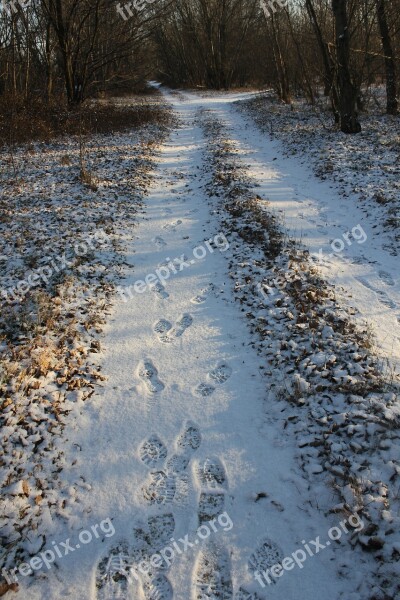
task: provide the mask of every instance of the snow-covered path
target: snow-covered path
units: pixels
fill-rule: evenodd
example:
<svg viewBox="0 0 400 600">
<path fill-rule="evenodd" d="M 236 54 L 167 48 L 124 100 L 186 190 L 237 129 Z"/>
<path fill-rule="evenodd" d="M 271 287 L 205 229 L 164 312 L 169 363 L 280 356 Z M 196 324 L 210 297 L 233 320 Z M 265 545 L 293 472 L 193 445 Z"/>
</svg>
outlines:
<svg viewBox="0 0 400 600">
<path fill-rule="evenodd" d="M 260 185 L 259 194 L 270 201 L 270 208 L 282 215 L 284 224 L 292 238 L 300 240 L 308 248 L 324 278 L 335 285 L 344 302 L 356 308 L 355 316 L 361 324 L 368 323 L 376 339 L 377 348 L 400 373 L 400 285 L 398 256 L 390 254 L 392 249 L 385 235 L 376 234 L 375 230 L 379 216 L 369 209 L 365 210 L 358 205 L 356 197 L 344 197 L 339 194 L 335 185 L 317 180 L 310 170 L 294 158 L 283 157 L 280 143 L 269 140 L 255 127 L 232 111 L 227 112 L 225 104 L 220 112 L 221 116 L 233 130 L 244 160 L 251 164 L 250 175 Z"/>
<path fill-rule="evenodd" d="M 283 224 L 292 238 L 298 240 L 308 248 L 324 278 L 334 284 L 343 301 L 356 309 L 354 316 L 362 324 L 367 323 L 376 338 L 377 350 L 400 371 L 400 284 L 398 256 L 391 254 L 392 247 L 386 236 L 375 232 L 379 215 L 358 205 L 356 196 L 345 198 L 338 193 L 336 186 L 328 181 L 317 180 L 312 171 L 295 157 L 289 158 L 283 155 L 281 142 L 270 139 L 254 125 L 235 110 L 233 103 L 247 96 L 243 94 L 216 94 L 204 100 L 204 104 L 228 127 L 242 158 L 248 167 L 248 173 L 260 188 L 256 191 L 269 202 L 269 208 L 281 216 Z M 200 99 L 192 94 L 186 94 L 186 101 L 198 105 Z"/>
<path fill-rule="evenodd" d="M 103 371 L 107 376 L 103 391 L 82 414 L 78 429 L 68 436 L 79 452 L 72 468 L 92 485 L 73 524 L 76 533 L 110 517 L 116 534 L 95 539 L 79 549 L 70 529 L 60 530 L 60 540 L 70 537 L 75 549 L 49 572 L 49 580 L 37 580 L 29 592 L 29 598 L 89 600 L 119 598 L 159 600 L 275 598 L 281 600 L 299 600 L 322 597 L 337 600 L 343 592 L 348 600 L 364 599 L 351 593 L 361 572 L 348 581 L 337 574 L 338 558 L 327 532 L 341 520 L 336 516 L 324 517 L 324 499 L 312 498 L 304 479 L 297 471 L 294 446 L 282 438 L 275 422 L 276 408 L 265 405 L 266 389 L 262 360 L 253 348 L 243 313 L 231 297 L 231 281 L 228 275 L 229 241 L 220 227 L 204 190 L 204 134 L 194 121 L 199 107 L 209 104 L 195 97 L 185 103 L 171 96 L 181 122 L 162 149 L 154 181 L 133 237 L 127 240 L 127 278 L 124 284 L 132 290 L 119 295 L 105 333 Z M 194 546 L 176 554 L 170 568 L 133 578 L 126 591 L 118 578 L 96 588 L 106 574 L 106 560 L 112 548 L 136 559 L 161 550 L 187 535 Z M 278 209 L 296 199 L 286 197 L 297 174 L 284 181 L 265 162 L 274 154 L 262 155 L 256 133 L 226 105 L 219 104 L 217 112 L 233 129 L 244 149 L 250 142 L 257 159 L 248 154 L 254 175 L 268 180 L 260 191 L 275 201 Z M 249 558 L 259 571 L 293 553 L 318 536 L 330 546 L 290 569 L 263 590 L 248 568 Z M 198 525 L 215 518 L 215 532 L 201 540 L 197 532 Z M 311 251 L 317 251 L 327 236 L 323 232 L 313 237 Z M 170 273 L 163 285 L 154 282 L 157 275 Z M 307 195 L 307 182 L 296 181 L 302 195 Z M 368 254 L 368 248 L 352 244 L 349 253 L 359 249 Z M 341 557 L 352 554 L 345 544 Z M 23 586 L 17 597 L 26 597 Z M 337 238 L 343 230 L 336 224 Z"/>
</svg>

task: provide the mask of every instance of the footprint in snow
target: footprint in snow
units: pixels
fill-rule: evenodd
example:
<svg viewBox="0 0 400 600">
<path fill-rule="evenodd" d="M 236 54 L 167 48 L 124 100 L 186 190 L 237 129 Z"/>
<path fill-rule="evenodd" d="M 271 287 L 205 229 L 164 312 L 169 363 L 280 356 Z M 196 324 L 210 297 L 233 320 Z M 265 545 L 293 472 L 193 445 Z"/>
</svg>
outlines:
<svg viewBox="0 0 400 600">
<path fill-rule="evenodd" d="M 152 555 L 162 549 L 167 543 L 174 532 L 175 528 L 175 520 L 172 512 L 167 512 L 148 517 L 146 523 L 141 522 L 136 524 L 133 529 L 133 536 L 129 551 L 131 562 L 138 564 L 143 560 L 150 562 Z M 164 571 L 168 570 L 168 564 L 162 563 L 158 569 Z M 138 575 L 142 575 L 139 570 Z"/>
<path fill-rule="evenodd" d="M 163 300 L 168 298 L 170 296 L 169 295 L 166 291 L 164 285 L 160 283 L 162 282 L 158 282 L 156 283 L 151 285 L 151 291 L 159 298 Z"/>
<path fill-rule="evenodd" d="M 173 590 L 171 585 L 167 577 L 163 574 L 159 574 L 153 577 L 143 577 L 143 584 L 142 582 L 144 596 L 145 600 L 172 600 L 173 596 Z"/>
<path fill-rule="evenodd" d="M 164 239 L 160 236 L 156 236 L 156 237 L 152 239 L 152 242 L 160 249 L 166 246 L 167 244 Z"/>
<path fill-rule="evenodd" d="M 114 547 L 107 556 L 102 559 L 98 564 L 96 576 L 97 600 L 124 600 L 133 599 L 138 597 L 132 588 L 135 583 L 140 581 L 144 600 L 173 600 L 173 589 L 167 577 L 161 571 L 170 568 L 166 562 L 161 563 L 160 568 L 156 569 L 151 563 L 152 556 L 163 549 L 168 542 L 175 529 L 175 522 L 172 514 L 154 516 L 148 520 L 149 534 L 141 529 L 134 530 L 135 538 L 132 550 L 127 542 L 122 543 Z M 146 574 L 137 568 L 141 561 L 146 561 L 149 567 Z"/>
<path fill-rule="evenodd" d="M 277 544 L 268 538 L 264 538 L 250 557 L 248 563 L 249 569 L 253 574 L 258 573 L 262 573 L 269 569 L 274 565 L 281 563 L 284 557 L 283 551 L 281 549 Z M 276 583 L 278 580 L 271 577 L 270 580 Z"/>
<path fill-rule="evenodd" d="M 195 388 L 194 393 L 202 397 L 210 397 L 215 390 L 215 387 L 211 385 L 205 383 L 201 383 Z"/>
<path fill-rule="evenodd" d="M 172 325 L 169 321 L 164 319 L 160 319 L 154 326 L 153 330 L 156 333 L 160 336 L 160 340 L 167 332 L 171 331 Z"/>
<path fill-rule="evenodd" d="M 107 556 L 103 557 L 98 564 L 96 574 L 96 600 L 114 600 L 118 599 L 123 600 L 128 600 L 128 589 L 131 584 L 131 577 L 129 561 L 129 544 L 124 540 L 112 548 Z"/>
<path fill-rule="evenodd" d="M 165 504 L 174 500 L 178 504 L 184 504 L 189 490 L 189 482 L 186 472 L 193 454 L 199 447 L 201 443 L 201 434 L 199 429 L 193 422 L 187 422 L 176 440 L 176 453 L 168 458 L 168 453 L 165 445 L 157 435 L 153 434 L 140 445 L 139 456 L 144 463 L 151 468 L 158 467 L 159 470 L 150 472 L 149 477 L 142 488 L 142 493 L 146 502 L 152 504 Z"/>
<path fill-rule="evenodd" d="M 181 225 L 182 224 L 182 220 L 178 219 L 177 221 L 170 223 L 165 224 L 163 227 L 164 230 L 169 231 L 175 231 L 177 226 Z"/>
<path fill-rule="evenodd" d="M 195 470 L 200 483 L 204 487 L 209 487 L 214 488 L 221 487 L 226 488 L 227 482 L 226 471 L 221 461 L 216 457 L 212 458 L 208 458 L 197 465 Z"/>
<path fill-rule="evenodd" d="M 232 370 L 226 363 L 222 363 L 214 369 L 208 374 L 211 380 L 212 380 L 217 383 L 222 384 L 226 382 L 232 374 Z"/>
<path fill-rule="evenodd" d="M 384 271 L 379 271 L 379 276 L 382 281 L 387 285 L 390 286 L 394 286 L 395 284 L 394 280 L 393 279 L 390 274 Z"/>
<path fill-rule="evenodd" d="M 230 562 L 228 554 L 226 550 L 213 544 L 209 544 L 206 548 L 199 553 L 195 567 L 194 573 L 193 600 L 232 600 L 233 592 L 231 576 Z"/>
<path fill-rule="evenodd" d="M 184 313 L 177 322 L 175 328 L 174 328 L 172 333 L 175 337 L 179 337 L 183 335 L 187 328 L 191 326 L 193 322 L 193 317 L 188 313 Z"/>
<path fill-rule="evenodd" d="M 190 300 L 194 304 L 200 304 L 204 303 L 207 299 L 210 293 L 214 288 L 214 284 L 211 284 L 201 290 L 200 293 Z"/>
<path fill-rule="evenodd" d="M 150 467 L 155 467 L 158 463 L 166 458 L 167 454 L 167 449 L 163 442 L 157 435 L 153 434 L 148 439 L 144 441 L 139 450 L 139 454 L 141 459 L 144 463 Z"/>
<path fill-rule="evenodd" d="M 175 496 L 176 486 L 175 478 L 162 471 L 154 471 L 149 474 L 148 479 L 142 487 L 142 491 L 143 497 L 147 503 L 151 505 L 158 504 L 167 504 L 172 502 Z"/>
<path fill-rule="evenodd" d="M 143 363 L 139 365 L 138 375 L 142 380 L 145 384 L 148 390 L 152 393 L 156 393 L 162 391 L 165 387 L 158 377 L 158 372 L 156 368 L 153 364 L 151 360 L 147 359 Z"/>
<path fill-rule="evenodd" d="M 148 523 L 151 539 L 151 544 L 154 548 L 154 550 L 160 550 L 169 541 L 175 530 L 175 520 L 172 513 L 163 514 L 150 517 L 149 516 Z"/>
<path fill-rule="evenodd" d="M 201 434 L 199 428 L 193 423 L 189 421 L 185 425 L 182 431 L 177 438 L 175 442 L 175 448 L 176 452 L 167 460 L 166 467 L 166 471 L 176 477 L 177 490 L 175 498 L 175 502 L 180 505 L 185 505 L 189 492 L 189 479 L 187 473 L 188 466 L 193 455 L 198 449 L 201 443 Z"/>
<path fill-rule="evenodd" d="M 224 510 L 225 504 L 225 493 L 227 485 L 227 478 L 225 469 L 221 461 L 217 457 L 207 459 L 199 464 L 195 468 L 195 472 L 201 487 L 198 510 L 198 517 L 200 526 L 204 522 L 217 518 Z"/>
<path fill-rule="evenodd" d="M 202 491 L 200 494 L 198 509 L 198 513 L 199 525 L 218 518 L 225 510 L 225 494 L 221 492 L 211 491 Z"/>
<path fill-rule="evenodd" d="M 208 377 L 216 384 L 224 384 L 230 377 L 232 373 L 232 369 L 225 363 L 220 363 L 219 365 L 208 373 Z M 211 395 L 215 390 L 215 386 L 205 383 L 201 383 L 195 388 L 194 392 L 198 395 L 203 397 L 207 397 Z"/>
<path fill-rule="evenodd" d="M 170 343 L 176 338 L 181 337 L 186 330 L 188 328 L 193 324 L 193 317 L 187 313 L 182 315 L 176 323 L 174 329 L 169 322 L 165 320 L 160 320 L 153 329 L 159 334 L 160 341 L 164 343 Z"/>
<path fill-rule="evenodd" d="M 190 454 L 198 449 L 201 443 L 201 434 L 199 428 L 192 422 L 188 421 L 185 425 L 184 429 L 178 437 L 176 443 L 177 447 L 186 453 Z"/>
</svg>

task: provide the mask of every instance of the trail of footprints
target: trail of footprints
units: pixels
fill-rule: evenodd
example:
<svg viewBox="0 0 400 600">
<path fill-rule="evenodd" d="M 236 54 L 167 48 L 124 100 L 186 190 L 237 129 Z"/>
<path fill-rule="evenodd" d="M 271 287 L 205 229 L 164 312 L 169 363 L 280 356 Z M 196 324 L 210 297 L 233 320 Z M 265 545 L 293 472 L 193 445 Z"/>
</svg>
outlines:
<svg viewBox="0 0 400 600">
<path fill-rule="evenodd" d="M 138 597 L 136 592 L 132 595 L 130 586 L 140 586 L 144 600 L 173 600 L 173 590 L 166 574 L 168 568 L 164 562 L 157 569 L 152 567 L 145 576 L 134 567 L 144 560 L 149 561 L 152 555 L 168 545 L 175 530 L 175 521 L 172 511 L 148 517 L 146 524 L 134 527 L 132 534 L 132 543 L 124 541 L 113 547 L 108 556 L 102 559 L 98 565 L 96 576 L 97 600 L 126 600 Z M 192 457 L 201 444 L 201 432 L 195 424 L 188 422 L 177 439 L 175 453 L 169 457 L 167 447 L 157 434 L 153 434 L 140 445 L 139 458 L 149 469 L 149 474 L 140 491 L 143 502 L 149 506 L 162 507 L 175 503 L 179 505 L 185 504 L 189 493 L 189 478 L 187 472 Z M 250 600 L 264 600 L 257 594 L 240 587 L 234 597 L 231 575 L 230 559 L 226 549 L 212 542 L 207 542 L 200 551 L 194 567 L 192 600 Z M 217 518 L 225 509 L 225 501 L 228 485 L 225 467 L 217 456 L 196 463 L 194 471 L 200 487 L 198 506 L 198 526 Z M 264 571 L 281 560 L 284 554 L 272 540 L 264 539 L 250 557 L 248 565 L 251 572 Z M 166 319 L 160 319 L 153 327 L 160 341 L 166 344 L 181 336 L 193 322 L 192 316 L 185 312 L 174 326 Z M 223 361 L 207 374 L 208 382 L 200 383 L 194 391 L 203 398 L 209 396 L 216 390 L 215 386 L 224 384 L 231 377 L 232 369 Z M 139 364 L 138 375 L 150 393 L 154 394 L 163 390 L 164 386 L 158 375 L 157 369 L 149 358 Z M 214 286 L 210 285 L 191 301 L 196 304 L 203 303 Z M 161 299 L 167 298 L 168 294 L 162 284 L 158 283 L 153 287 L 154 293 Z M 153 240 L 157 246 L 162 247 L 166 244 L 160 236 Z"/>
<path fill-rule="evenodd" d="M 148 505 L 172 503 L 175 499 L 178 503 L 184 502 L 184 491 L 188 489 L 188 478 L 185 472 L 193 454 L 199 448 L 201 441 L 201 435 L 197 426 L 189 422 L 176 441 L 177 452 L 168 458 L 167 448 L 157 435 L 153 435 L 143 443 L 139 451 L 140 459 L 148 466 L 152 468 L 146 481 L 142 488 L 143 499 Z"/>
<path fill-rule="evenodd" d="M 264 600 L 255 592 L 249 592 L 244 587 L 240 587 L 234 596 L 231 575 L 231 569 L 229 556 L 225 548 L 212 542 L 199 552 L 194 574 L 194 587 L 193 600 L 232 600 L 233 596 L 237 600 Z M 200 495 L 198 515 L 200 524 L 217 518 L 225 509 L 225 496 L 227 488 L 227 478 L 225 469 L 218 457 L 207 459 L 197 466 L 196 473 L 203 490 Z M 269 539 L 264 538 L 251 556 L 248 562 L 249 569 L 253 574 L 257 571 L 262 572 L 283 560 L 284 555 L 279 546 Z"/>
<path fill-rule="evenodd" d="M 166 446 L 156 433 L 144 441 L 139 449 L 140 460 L 150 468 L 148 477 L 141 489 L 143 501 L 150 506 L 161 506 L 168 505 L 175 501 L 179 504 L 183 504 L 187 498 L 189 487 L 188 477 L 186 473 L 192 456 L 201 444 L 201 434 L 197 426 L 189 422 L 176 441 L 176 452 L 169 458 Z M 229 557 L 224 548 L 209 543 L 200 552 L 197 559 L 194 572 L 193 600 L 233 599 L 233 593 Z M 198 505 L 198 526 L 218 518 L 225 509 L 225 499 L 227 488 L 227 478 L 225 469 L 218 457 L 212 457 L 198 463 L 195 467 L 195 473 L 201 490 Z M 171 600 L 173 591 L 165 575 L 159 574 L 143 582 L 143 592 L 147 600 Z M 191 325 L 193 318 L 189 315 L 183 315 L 174 328 L 169 321 L 162 319 L 154 325 L 154 330 L 160 337 L 161 341 L 170 341 L 182 334 L 187 327 Z M 151 361 L 145 361 L 138 373 L 152 392 L 159 390 L 161 383 L 158 378 L 158 373 Z M 232 369 L 225 363 L 221 363 L 208 373 L 208 378 L 216 385 L 225 383 L 231 375 Z M 215 389 L 214 385 L 202 383 L 196 390 L 203 396 L 210 395 Z M 247 594 L 244 590 L 240 589 L 237 596 L 238 600 L 257 600 L 257 596 Z M 158 527 L 153 527 L 152 537 L 154 541 Z M 164 519 L 168 519 L 168 515 L 164 515 Z"/>
<path fill-rule="evenodd" d="M 102 559 L 98 566 L 96 577 L 97 600 L 125 600 L 134 597 L 131 593 L 131 588 L 140 585 L 145 600 L 172 600 L 173 594 L 172 587 L 165 573 L 168 571 L 168 565 L 164 562 L 156 569 L 148 562 L 152 556 L 169 544 L 175 529 L 175 520 L 171 511 L 147 518 L 146 524 L 134 527 L 132 535 L 132 544 L 124 541 L 112 548 L 108 556 Z M 148 478 L 141 490 L 142 498 L 147 505 L 163 505 L 173 502 L 177 487 L 176 482 L 179 477 L 185 477 L 185 471 L 193 454 L 201 444 L 201 432 L 195 424 L 188 422 L 176 441 L 176 453 L 167 460 L 168 452 L 166 446 L 156 433 L 142 443 L 139 449 L 139 456 L 143 463 L 151 470 Z M 150 566 L 145 575 L 134 566 L 145 560 Z"/>
<path fill-rule="evenodd" d="M 193 600 L 231 600 L 233 593 L 229 555 L 224 548 L 210 541 L 199 553 L 194 572 L 194 583 Z M 225 498 L 227 487 L 227 478 L 225 469 L 221 461 L 216 457 L 208 458 L 197 465 L 195 470 L 201 489 L 198 510 L 199 525 L 217 518 L 225 510 Z"/>
<path fill-rule="evenodd" d="M 173 596 L 172 587 L 165 573 L 168 569 L 167 563 L 162 563 L 159 569 L 155 569 L 149 562 L 152 556 L 167 545 L 175 529 L 175 520 L 172 513 L 165 513 L 148 518 L 146 523 L 133 528 L 131 544 L 126 541 L 121 542 L 112 549 L 109 555 L 101 560 L 98 566 L 96 577 L 97 600 L 126 600 L 130 598 L 137 598 L 137 588 L 141 588 L 145 600 L 172 600 Z M 151 565 L 146 574 L 138 570 L 137 565 L 143 561 Z"/>
<path fill-rule="evenodd" d="M 144 560 L 149 561 L 150 557 L 171 542 L 175 527 L 175 521 L 172 511 L 148 517 L 146 524 L 137 526 L 133 529 L 132 544 L 124 541 L 115 546 L 107 557 L 101 560 L 98 566 L 96 580 L 97 600 L 126 600 L 131 597 L 130 586 L 140 586 L 145 600 L 173 600 L 173 589 L 166 574 L 169 567 L 163 562 L 158 569 L 151 567 L 145 576 L 134 567 Z M 176 441 L 176 453 L 169 458 L 166 446 L 157 434 L 152 435 L 142 443 L 139 449 L 140 460 L 150 469 L 150 478 L 143 486 L 141 492 L 145 502 L 151 504 L 166 504 L 173 501 L 175 485 L 171 486 L 169 494 L 165 482 L 183 475 L 193 455 L 201 445 L 201 434 L 199 428 L 189 421 Z M 208 541 L 199 553 L 194 567 L 192 600 L 232 600 L 233 592 L 229 554 L 225 548 Z M 198 508 L 198 525 L 217 518 L 224 511 L 227 486 L 226 468 L 216 456 L 196 463 L 194 471 L 201 489 Z M 241 588 L 236 596 L 237 600 L 258 600 L 257 595 L 250 595 Z M 114 568 L 110 570 L 110 563 Z"/>
</svg>

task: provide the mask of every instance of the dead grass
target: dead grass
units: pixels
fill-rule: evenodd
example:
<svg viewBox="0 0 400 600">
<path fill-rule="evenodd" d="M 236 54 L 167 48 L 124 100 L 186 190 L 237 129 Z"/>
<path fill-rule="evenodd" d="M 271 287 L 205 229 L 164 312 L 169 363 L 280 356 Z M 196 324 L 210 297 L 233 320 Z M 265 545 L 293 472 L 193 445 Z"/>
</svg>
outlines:
<svg viewBox="0 0 400 600">
<path fill-rule="evenodd" d="M 12 147 L 16 145 L 36 141 L 43 141 L 47 142 L 62 135 L 83 135 L 101 133 L 112 133 L 153 123 L 160 124 L 167 124 L 169 120 L 169 114 L 163 105 L 156 102 L 146 103 L 139 100 L 134 104 L 117 104 L 113 101 L 89 102 L 73 110 L 69 110 L 61 99 L 55 99 L 49 103 L 45 102 L 41 97 L 33 96 L 27 101 L 21 98 L 10 95 L 2 95 L 0 99 L 0 131 L 1 145 Z"/>
</svg>

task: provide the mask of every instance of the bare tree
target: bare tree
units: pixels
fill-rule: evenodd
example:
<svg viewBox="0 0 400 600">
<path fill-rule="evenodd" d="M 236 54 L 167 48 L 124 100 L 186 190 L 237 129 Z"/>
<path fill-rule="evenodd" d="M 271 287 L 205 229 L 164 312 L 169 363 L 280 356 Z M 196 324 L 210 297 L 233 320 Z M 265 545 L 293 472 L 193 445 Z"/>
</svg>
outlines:
<svg viewBox="0 0 400 600">
<path fill-rule="evenodd" d="M 348 133 L 352 134 L 361 132 L 361 126 L 358 119 L 357 108 L 357 100 L 358 92 L 352 80 L 350 69 L 350 39 L 347 0 L 332 0 L 332 8 L 335 19 L 336 33 L 337 81 L 337 86 L 339 106 L 339 121 L 341 132 Z"/>
<path fill-rule="evenodd" d="M 392 42 L 388 24 L 386 0 L 376 0 L 377 15 L 379 28 L 382 41 L 382 45 L 384 53 L 384 57 L 386 74 L 387 110 L 387 114 L 397 115 L 399 107 L 397 95 L 397 79 L 396 66 Z"/>
<path fill-rule="evenodd" d="M 398 81 L 400 38 L 400 0 L 307 0 L 284 7 L 281 0 L 269 0 L 270 13 L 264 12 L 260 0 L 158 0 L 143 3 L 141 9 L 118 10 L 118 3 L 113 0 L 32 0 L 27 8 L 17 5 L 16 11 L 0 11 L 0 96 L 5 93 L 5 99 L 17 97 L 29 104 L 29 97 L 48 98 L 64 96 L 71 108 L 79 105 L 84 99 L 103 91 L 128 90 L 151 77 L 159 77 L 172 85 L 202 86 L 219 89 L 249 85 L 272 87 L 284 102 L 290 102 L 293 95 L 304 94 L 312 104 L 317 97 L 322 84 L 325 94 L 330 96 L 333 114 L 342 131 L 355 134 L 360 128 L 357 111 L 362 111 L 369 86 L 378 83 L 386 83 L 387 113 L 398 114 Z"/>
</svg>

